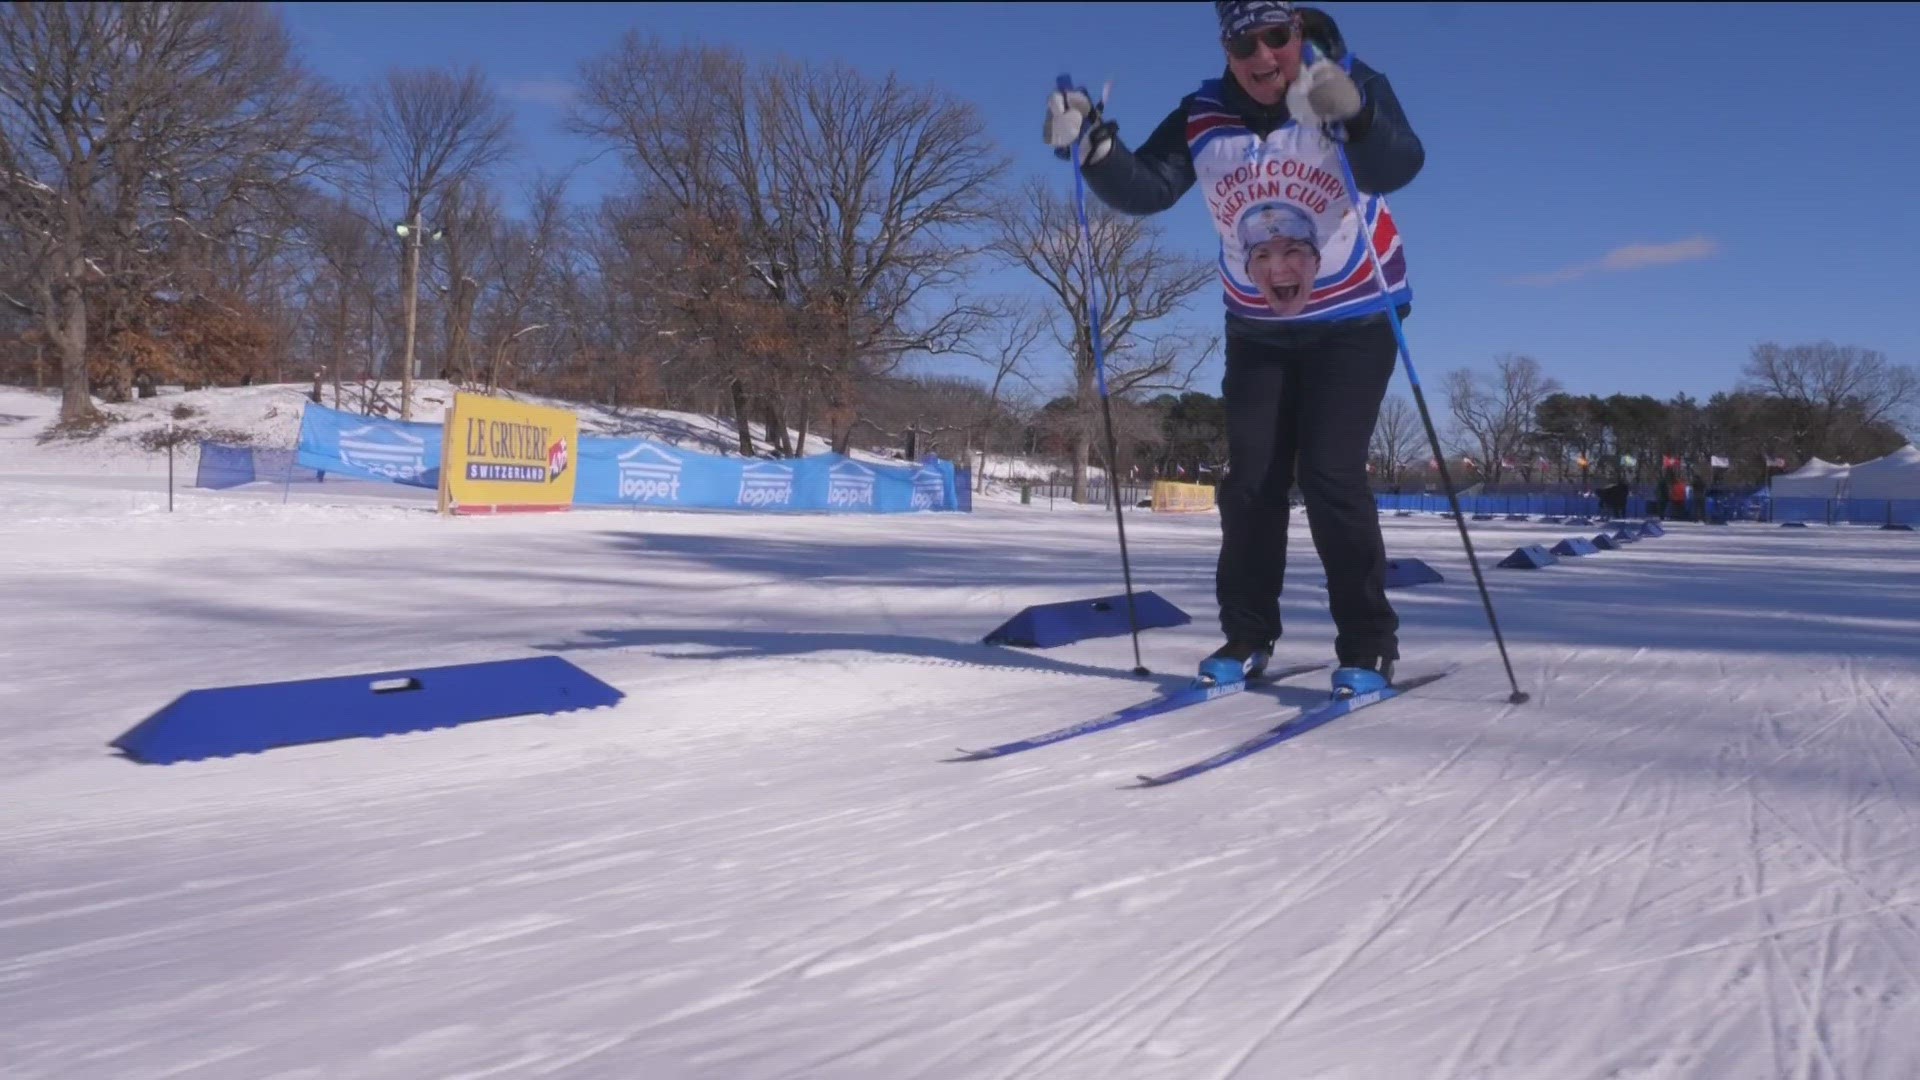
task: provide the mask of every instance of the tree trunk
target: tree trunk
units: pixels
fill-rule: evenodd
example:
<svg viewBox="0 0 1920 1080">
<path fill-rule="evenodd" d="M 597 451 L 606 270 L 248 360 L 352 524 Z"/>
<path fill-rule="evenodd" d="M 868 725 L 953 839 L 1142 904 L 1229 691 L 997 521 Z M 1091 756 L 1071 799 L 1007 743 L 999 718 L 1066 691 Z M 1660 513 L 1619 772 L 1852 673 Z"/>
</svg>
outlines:
<svg viewBox="0 0 1920 1080">
<path fill-rule="evenodd" d="M 1073 436 L 1072 498 L 1075 503 L 1086 503 L 1088 499 L 1088 473 L 1090 460 L 1091 440 L 1089 433 L 1084 430 L 1078 430 Z"/>
<path fill-rule="evenodd" d="M 60 418 L 62 423 L 86 422 L 99 416 L 91 403 L 90 382 L 86 354 L 87 333 L 85 298 L 78 284 L 65 283 L 44 291 L 43 324 L 48 338 L 54 346 L 61 368 L 62 400 Z"/>
<path fill-rule="evenodd" d="M 803 393 L 801 397 L 797 429 L 797 441 L 795 445 L 794 457 L 804 457 L 808 433 L 808 425 L 810 417 L 810 395 Z"/>
<path fill-rule="evenodd" d="M 762 403 L 762 418 L 764 434 L 764 441 L 776 456 L 787 456 L 788 441 L 785 437 L 784 426 L 777 402 L 770 398 Z"/>
<path fill-rule="evenodd" d="M 469 381 L 472 377 L 470 358 L 471 323 L 479 289 L 463 274 L 452 283 L 445 319 L 448 352 L 443 362 L 443 375 L 453 382 L 460 383 Z"/>
<path fill-rule="evenodd" d="M 751 457 L 755 454 L 749 423 L 750 409 L 744 384 L 740 379 L 736 378 L 729 381 L 739 450 L 743 457 Z"/>
</svg>

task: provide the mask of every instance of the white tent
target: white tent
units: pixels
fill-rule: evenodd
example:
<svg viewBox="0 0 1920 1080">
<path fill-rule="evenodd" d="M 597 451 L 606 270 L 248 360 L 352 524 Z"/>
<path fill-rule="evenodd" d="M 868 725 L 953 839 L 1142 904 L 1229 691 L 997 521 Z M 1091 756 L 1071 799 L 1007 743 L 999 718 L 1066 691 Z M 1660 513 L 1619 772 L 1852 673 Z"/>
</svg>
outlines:
<svg viewBox="0 0 1920 1080">
<path fill-rule="evenodd" d="M 1854 499 L 1897 500 L 1920 500 L 1920 448 L 1910 444 L 1884 457 L 1852 466 L 1849 471 L 1847 496 Z"/>
<path fill-rule="evenodd" d="M 1774 499 L 1795 498 L 1837 499 L 1845 497 L 1851 467 L 1833 463 L 1814 457 L 1796 471 L 1774 477 L 1771 483 L 1771 494 Z"/>
</svg>

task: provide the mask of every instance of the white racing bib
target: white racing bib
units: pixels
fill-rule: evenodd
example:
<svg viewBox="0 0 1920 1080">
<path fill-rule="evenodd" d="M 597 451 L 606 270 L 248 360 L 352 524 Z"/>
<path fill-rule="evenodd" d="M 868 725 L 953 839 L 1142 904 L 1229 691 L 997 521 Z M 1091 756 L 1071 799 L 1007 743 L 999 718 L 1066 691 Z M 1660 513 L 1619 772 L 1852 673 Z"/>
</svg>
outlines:
<svg viewBox="0 0 1920 1080">
<path fill-rule="evenodd" d="M 1291 121 L 1261 139 L 1222 104 L 1220 81 L 1210 79 L 1190 101 L 1186 134 L 1197 178 L 1221 241 L 1219 268 L 1226 310 L 1247 319 L 1268 322 L 1325 321 L 1358 317 L 1411 301 L 1403 247 L 1384 198 L 1374 194 L 1362 199 L 1392 299 L 1384 297 L 1367 258 L 1340 165 L 1337 145 L 1320 131 Z"/>
</svg>

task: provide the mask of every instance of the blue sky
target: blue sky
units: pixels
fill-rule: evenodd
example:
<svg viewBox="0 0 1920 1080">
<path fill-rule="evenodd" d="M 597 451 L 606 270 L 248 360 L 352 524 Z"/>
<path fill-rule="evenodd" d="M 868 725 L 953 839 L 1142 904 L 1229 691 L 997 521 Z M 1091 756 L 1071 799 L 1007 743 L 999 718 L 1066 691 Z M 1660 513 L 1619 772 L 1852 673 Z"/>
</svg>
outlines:
<svg viewBox="0 0 1920 1080">
<path fill-rule="evenodd" d="M 1829 340 L 1883 350 L 1898 363 L 1920 362 L 1912 252 L 1920 236 L 1920 139 L 1913 138 L 1920 111 L 1920 7 L 1911 5 L 1327 4 L 1356 55 L 1388 75 L 1429 151 L 1425 172 L 1392 201 L 1407 242 L 1416 303 L 1408 334 L 1422 380 L 1432 388 L 1454 367 L 1487 368 L 1500 353 L 1528 353 L 1573 392 L 1707 395 L 1733 386 L 1751 345 Z M 354 86 L 396 66 L 479 65 L 514 104 L 522 153 L 500 179 L 511 187 L 537 171 L 579 165 L 576 196 L 592 199 L 621 185 L 620 165 L 561 130 L 560 121 L 577 67 L 635 28 L 675 41 L 728 43 L 751 56 L 833 60 L 940 86 L 976 104 L 1019 173 L 1048 176 L 1070 191 L 1072 173 L 1039 142 L 1044 95 L 1060 70 L 1091 86 L 1110 79 L 1122 138 L 1137 144 L 1190 89 L 1222 67 L 1210 3 L 930 4 L 281 5 L 310 66 Z M 1172 244 L 1208 256 L 1217 248 L 1197 190 L 1160 218 Z M 1221 319 L 1211 290 L 1195 299 L 1182 325 L 1213 331 Z M 1217 360 L 1196 387 L 1218 393 Z"/>
</svg>

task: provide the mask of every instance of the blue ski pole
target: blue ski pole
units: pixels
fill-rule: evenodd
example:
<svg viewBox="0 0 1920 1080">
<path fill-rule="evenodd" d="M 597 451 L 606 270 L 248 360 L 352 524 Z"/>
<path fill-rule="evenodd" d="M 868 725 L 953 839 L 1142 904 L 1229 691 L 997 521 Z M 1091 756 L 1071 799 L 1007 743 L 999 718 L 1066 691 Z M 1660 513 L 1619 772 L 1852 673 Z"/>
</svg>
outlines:
<svg viewBox="0 0 1920 1080">
<path fill-rule="evenodd" d="M 1520 704 L 1529 700 L 1529 695 L 1520 690 L 1483 576 L 1473 549 L 1458 497 L 1445 464 L 1445 459 L 1396 306 L 1375 246 L 1374 236 L 1348 156 L 1344 139 L 1335 139 L 1335 145 L 1344 180 L 1375 281 L 1386 304 L 1386 313 L 1396 341 L 1400 357 L 1413 392 L 1466 553 L 1491 628 L 1511 685 L 1510 704 Z M 1311 63 L 1310 56 L 1302 62 Z"/>
<path fill-rule="evenodd" d="M 1086 205 L 1082 157 L 1083 140 L 1077 138 L 1071 149 L 1075 186 L 1075 203 L 1085 265 L 1090 340 L 1106 435 L 1108 487 L 1115 511 L 1129 622 L 1136 664 L 1132 674 L 1140 676 L 1151 674 L 1141 660 L 1138 625 L 1124 525 L 1117 452 L 1108 388 L 1105 375 L 1101 328 L 1102 312 L 1097 289 L 1097 272 Z M 1074 89 L 1071 78 L 1063 73 L 1057 80 L 1057 88 L 1063 92 Z"/>
</svg>

